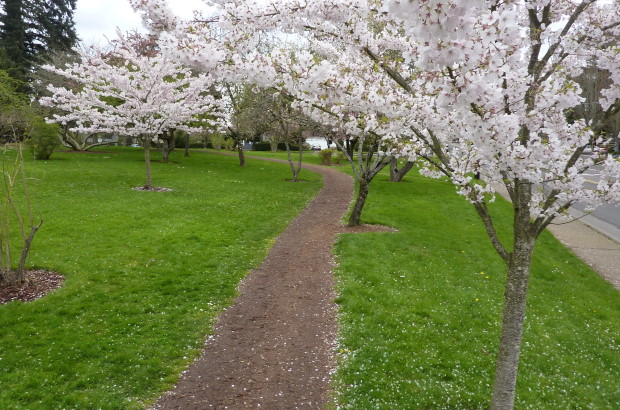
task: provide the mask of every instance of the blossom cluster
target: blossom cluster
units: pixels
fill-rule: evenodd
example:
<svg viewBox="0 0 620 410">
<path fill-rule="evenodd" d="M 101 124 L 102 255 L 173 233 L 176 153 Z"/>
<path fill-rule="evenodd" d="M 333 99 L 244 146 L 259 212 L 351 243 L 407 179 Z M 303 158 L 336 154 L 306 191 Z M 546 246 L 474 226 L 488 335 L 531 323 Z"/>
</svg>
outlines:
<svg viewBox="0 0 620 410">
<path fill-rule="evenodd" d="M 503 184 L 513 193 L 524 183 L 534 188 L 528 205 L 534 216 L 547 223 L 575 200 L 595 206 L 605 202 L 620 203 L 620 164 L 602 153 L 589 156 L 580 155 L 596 136 L 582 119 L 569 123 L 566 112 L 582 103 L 581 89 L 575 78 L 591 60 L 610 73 L 612 85 L 603 91 L 602 108 L 614 110 L 620 103 L 620 1 L 585 0 L 508 0 L 500 2 L 484 0 L 391 0 L 383 2 L 359 0 L 295 0 L 263 1 L 215 0 L 207 2 L 219 11 L 209 19 L 182 21 L 170 14 L 165 0 L 131 0 L 153 29 L 161 31 L 170 57 L 208 72 L 224 81 L 245 82 L 285 90 L 308 115 L 348 137 L 371 132 L 384 137 L 406 157 L 423 156 L 431 166 L 428 173 L 448 176 L 463 195 L 476 204 L 492 196 L 495 184 Z M 295 36 L 296 50 L 283 43 L 261 49 L 257 43 L 260 32 L 276 32 Z M 601 181 L 591 190 L 583 174 L 595 165 L 601 168 Z"/>
<path fill-rule="evenodd" d="M 196 75 L 188 66 L 183 66 L 161 54 L 149 55 L 141 53 L 136 43 L 120 36 L 113 51 L 106 51 L 96 47 L 81 51 L 80 61 L 63 68 L 48 66 L 44 68 L 70 80 L 78 86 L 71 89 L 48 85 L 51 96 L 40 99 L 42 105 L 56 108 L 57 113 L 47 120 L 64 125 L 69 124 L 73 131 L 87 133 L 106 132 L 138 138 L 153 138 L 171 129 L 198 130 L 193 126 L 202 114 L 211 114 L 211 122 L 222 122 L 222 101 L 207 92 L 215 83 L 207 74 Z"/>
</svg>

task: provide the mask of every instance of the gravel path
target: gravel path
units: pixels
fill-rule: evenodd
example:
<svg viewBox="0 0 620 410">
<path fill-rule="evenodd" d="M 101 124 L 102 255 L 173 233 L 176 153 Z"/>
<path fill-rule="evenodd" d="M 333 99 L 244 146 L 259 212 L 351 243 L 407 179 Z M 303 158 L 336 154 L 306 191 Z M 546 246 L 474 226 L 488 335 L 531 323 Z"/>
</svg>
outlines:
<svg viewBox="0 0 620 410">
<path fill-rule="evenodd" d="M 240 294 L 233 306 L 221 315 L 215 329 L 215 334 L 207 341 L 202 354 L 182 375 L 177 386 L 159 399 L 155 408 L 174 409 L 225 409 L 257 408 L 274 409 L 321 408 L 329 401 L 330 374 L 335 365 L 333 358 L 337 328 L 332 272 L 334 265 L 332 250 L 337 234 L 347 229 L 340 223 L 347 210 L 353 194 L 353 182 L 350 176 L 326 167 L 305 165 L 304 168 L 321 173 L 324 178 L 324 186 L 317 196 L 277 239 L 267 258 L 258 269 L 251 272 L 239 286 Z"/>
</svg>

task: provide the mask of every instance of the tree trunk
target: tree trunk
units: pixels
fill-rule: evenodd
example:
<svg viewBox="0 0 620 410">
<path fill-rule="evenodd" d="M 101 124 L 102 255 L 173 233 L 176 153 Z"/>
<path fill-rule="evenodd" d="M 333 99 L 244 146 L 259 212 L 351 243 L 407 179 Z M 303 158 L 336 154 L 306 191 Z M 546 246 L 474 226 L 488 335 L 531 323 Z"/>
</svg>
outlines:
<svg viewBox="0 0 620 410">
<path fill-rule="evenodd" d="M 170 150 L 169 150 L 166 142 L 164 140 L 162 151 L 162 162 L 164 163 L 168 163 L 169 161 Z"/>
<path fill-rule="evenodd" d="M 79 144 L 74 140 L 70 134 L 69 128 L 70 126 L 69 124 L 65 124 L 64 128 L 61 133 L 60 136 L 61 141 L 64 145 L 69 146 L 72 150 L 77 151 L 81 151 L 81 148 Z"/>
<path fill-rule="evenodd" d="M 298 176 L 301 169 L 302 156 L 302 152 L 303 152 L 300 147 L 298 162 L 297 167 L 295 165 L 292 159 L 292 155 L 288 141 L 284 141 L 287 153 L 287 157 L 291 172 L 292 172 L 292 180 L 293 182 L 297 182 L 299 181 Z"/>
<path fill-rule="evenodd" d="M 174 130 L 169 130 L 165 132 L 159 138 L 162 142 L 161 148 L 162 156 L 162 163 L 168 163 L 170 154 L 175 148 L 174 143 L 175 145 L 174 136 Z"/>
<path fill-rule="evenodd" d="M 349 218 L 348 225 L 351 226 L 357 226 L 361 224 L 361 214 L 368 194 L 369 188 L 369 182 L 365 178 L 361 178 L 359 185 L 358 193 L 355 204 L 353 208 L 352 212 Z"/>
<path fill-rule="evenodd" d="M 299 155 L 298 158 L 297 169 L 295 173 L 295 179 L 297 180 L 298 177 L 302 167 L 303 146 L 303 139 L 300 133 L 300 137 L 298 141 L 298 150 Z"/>
<path fill-rule="evenodd" d="M 390 162 L 390 182 L 402 182 L 404 176 L 414 167 L 414 162 L 410 161 L 407 162 L 402 169 L 399 170 L 397 167 L 398 166 L 398 162 L 397 158 L 393 158 Z"/>
<path fill-rule="evenodd" d="M 508 268 L 508 275 L 506 285 L 501 338 L 497 360 L 493 392 L 492 409 L 499 410 L 512 410 L 514 405 L 516 385 L 526 305 L 528 282 L 530 274 L 531 257 L 533 249 L 533 244 L 522 244 L 512 253 Z"/>
<path fill-rule="evenodd" d="M 243 144 L 240 142 L 238 142 L 237 147 L 239 158 L 240 167 L 245 167 L 246 165 L 245 157 L 243 148 Z"/>
<path fill-rule="evenodd" d="M 355 144 L 349 140 L 346 140 L 345 143 L 345 148 L 350 157 L 353 158 L 354 154 L 354 146 Z"/>
<path fill-rule="evenodd" d="M 149 191 L 152 187 L 151 176 L 151 164 L 150 155 L 151 141 L 151 137 L 147 136 L 144 142 L 145 161 L 146 167 L 146 183 L 144 188 L 149 189 Z"/>
<path fill-rule="evenodd" d="M 18 279 L 23 279 L 24 275 L 24 268 L 26 260 L 29 254 L 34 237 L 37 232 L 41 226 L 43 222 L 42 218 L 39 224 L 31 226 L 31 230 L 28 237 L 24 239 L 24 247 L 23 247 L 19 263 L 16 272 Z"/>
<path fill-rule="evenodd" d="M 190 134 L 188 133 L 186 133 L 185 140 L 184 153 L 184 157 L 188 157 L 190 156 L 189 152 L 190 138 Z"/>
<path fill-rule="evenodd" d="M 99 146 L 110 145 L 114 143 L 112 142 L 97 142 L 99 143 L 94 143 L 84 147 L 83 150 L 84 151 L 88 151 L 92 148 Z"/>
<path fill-rule="evenodd" d="M 491 407 L 494 410 L 512 410 L 514 406 L 516 386 L 526 306 L 529 276 L 530 278 L 531 261 L 536 235 L 530 231 L 530 213 L 529 202 L 531 198 L 531 184 L 517 182 L 515 191 L 514 248 L 507 261 L 508 271 L 505 290 L 503 316 L 499 350 L 496 362 L 496 368 Z"/>
</svg>

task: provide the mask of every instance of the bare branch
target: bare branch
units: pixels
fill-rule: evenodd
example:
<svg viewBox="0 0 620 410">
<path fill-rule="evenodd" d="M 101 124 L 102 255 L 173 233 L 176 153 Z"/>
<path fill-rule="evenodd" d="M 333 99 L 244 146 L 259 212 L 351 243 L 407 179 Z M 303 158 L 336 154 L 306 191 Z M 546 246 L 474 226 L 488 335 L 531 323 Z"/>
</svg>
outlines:
<svg viewBox="0 0 620 410">
<path fill-rule="evenodd" d="M 474 201 L 474 206 L 477 212 L 484 224 L 485 228 L 493 246 L 505 262 L 508 262 L 510 258 L 510 253 L 506 249 L 502 243 L 498 236 L 491 216 L 488 209 L 486 202 L 480 202 Z"/>
</svg>

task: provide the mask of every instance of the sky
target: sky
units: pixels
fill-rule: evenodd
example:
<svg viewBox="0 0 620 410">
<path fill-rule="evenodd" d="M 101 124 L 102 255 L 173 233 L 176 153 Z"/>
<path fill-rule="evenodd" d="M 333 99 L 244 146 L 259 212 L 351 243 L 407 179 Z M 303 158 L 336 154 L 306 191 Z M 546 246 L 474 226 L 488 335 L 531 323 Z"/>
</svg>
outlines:
<svg viewBox="0 0 620 410">
<path fill-rule="evenodd" d="M 141 28 L 141 20 L 138 14 L 133 12 L 129 4 L 128 0 L 77 0 L 76 9 L 74 16 L 77 34 L 85 45 L 96 44 L 103 44 L 107 43 L 104 35 L 111 39 L 115 38 L 116 27 L 120 28 L 122 32 L 129 31 L 135 28 Z M 204 5 L 201 0 L 173 0 L 168 3 L 173 5 L 170 6 L 179 16 L 187 18 L 192 16 L 192 10 L 197 9 L 204 9 Z"/>
</svg>

